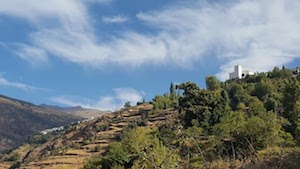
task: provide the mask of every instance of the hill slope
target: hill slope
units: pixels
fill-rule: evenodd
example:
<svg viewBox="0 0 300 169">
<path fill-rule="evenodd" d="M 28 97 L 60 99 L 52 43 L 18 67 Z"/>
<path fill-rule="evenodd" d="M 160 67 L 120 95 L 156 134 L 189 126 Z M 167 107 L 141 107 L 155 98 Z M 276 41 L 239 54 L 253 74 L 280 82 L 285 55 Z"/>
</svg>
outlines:
<svg viewBox="0 0 300 169">
<path fill-rule="evenodd" d="M 44 167 L 49 168 L 58 168 L 61 166 L 68 166 L 73 168 L 82 167 L 85 160 L 95 155 L 99 155 L 105 153 L 110 143 L 118 140 L 122 131 L 132 125 L 139 125 L 156 126 L 156 124 L 170 120 L 172 121 L 177 114 L 177 111 L 171 110 L 166 110 L 159 113 L 153 114 L 150 113 L 153 107 L 151 104 L 144 104 L 138 106 L 124 109 L 120 111 L 104 115 L 96 119 L 84 122 L 70 127 L 63 131 L 62 134 L 35 148 L 28 148 L 28 145 L 23 145 L 16 150 L 21 156 L 19 160 L 21 163 L 21 168 L 29 168 L 31 169 Z M 148 121 L 145 123 L 142 122 L 146 115 Z M 23 151 L 27 148 L 27 151 Z"/>
<path fill-rule="evenodd" d="M 59 126 L 66 125 L 72 122 L 82 119 L 80 117 L 65 113 L 57 111 L 46 109 L 35 105 L 31 103 L 15 99 L 10 98 L 2 95 L 0 95 L 0 152 L 1 152 L 17 147 L 25 141 L 27 137 L 42 130 Z"/>
</svg>

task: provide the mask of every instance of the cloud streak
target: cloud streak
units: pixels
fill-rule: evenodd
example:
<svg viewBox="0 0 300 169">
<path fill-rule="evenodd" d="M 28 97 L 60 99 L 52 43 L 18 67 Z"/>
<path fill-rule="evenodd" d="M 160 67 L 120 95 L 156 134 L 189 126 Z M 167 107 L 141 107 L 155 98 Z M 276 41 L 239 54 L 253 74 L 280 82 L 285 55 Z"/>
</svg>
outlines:
<svg viewBox="0 0 300 169">
<path fill-rule="evenodd" d="M 0 74 L 0 87 L 7 87 L 14 88 L 28 92 L 46 91 L 48 89 L 40 88 L 36 87 L 25 84 L 22 83 L 9 81 Z"/>
<path fill-rule="evenodd" d="M 102 17 L 102 22 L 107 23 L 123 23 L 128 21 L 128 18 L 120 15 L 116 15 L 118 16 L 106 17 Z"/>
<path fill-rule="evenodd" d="M 39 48 L 34 47 L 32 46 L 21 44 L 19 46 L 19 50 L 14 51 L 20 58 L 34 66 L 39 66 L 42 63 L 46 63 L 48 61 L 48 57 L 45 51 Z M 38 63 L 39 65 L 37 65 Z"/>
<path fill-rule="evenodd" d="M 270 3 L 261 0 L 225 1 L 215 3 L 192 1 L 172 5 L 157 11 L 143 12 L 138 13 L 136 17 L 142 24 L 155 31 L 143 33 L 139 30 L 132 30 L 121 32 L 117 36 L 113 36 L 108 40 L 103 41 L 101 35 L 94 32 L 95 27 L 90 20 L 90 14 L 86 1 L 74 0 L 59 1 L 61 0 L 53 0 L 50 5 L 38 0 L 29 0 L 25 3 L 21 0 L 9 0 L 0 5 L 0 13 L 10 16 L 21 17 L 37 25 L 39 30 L 30 34 L 31 47 L 39 52 L 33 52 L 32 57 L 38 58 L 45 53 L 49 55 L 59 57 L 65 60 L 86 66 L 99 67 L 110 64 L 138 67 L 147 64 L 163 65 L 174 64 L 183 67 L 188 67 L 198 60 L 205 61 L 205 57 L 214 57 L 222 62 L 218 76 L 221 80 L 225 80 L 234 65 L 239 64 L 252 71 L 266 71 L 275 66 L 291 63 L 295 59 L 300 57 L 300 48 L 296 45 L 300 44 L 300 14 L 299 10 L 300 4 L 299 0 L 275 0 Z M 47 20 L 54 20 L 56 27 L 47 26 Z M 121 22 L 123 18 L 106 18 L 113 22 Z M 15 10 L 14 6 L 22 6 L 22 9 Z M 40 62 L 39 58 L 34 61 Z M 30 61 L 35 60 L 29 57 Z"/>
<path fill-rule="evenodd" d="M 68 106 L 79 106 L 79 105 L 85 108 L 97 109 L 102 110 L 107 110 L 114 111 L 114 110 L 122 108 L 126 102 L 130 102 L 133 106 L 134 105 L 138 102 L 142 101 L 142 100 L 144 96 L 144 92 L 135 90 L 136 89 L 128 88 L 117 88 L 113 90 L 113 94 L 101 97 L 99 100 L 94 100 L 83 98 L 85 99 L 73 97 L 61 96 L 51 98 L 52 102 Z"/>
</svg>

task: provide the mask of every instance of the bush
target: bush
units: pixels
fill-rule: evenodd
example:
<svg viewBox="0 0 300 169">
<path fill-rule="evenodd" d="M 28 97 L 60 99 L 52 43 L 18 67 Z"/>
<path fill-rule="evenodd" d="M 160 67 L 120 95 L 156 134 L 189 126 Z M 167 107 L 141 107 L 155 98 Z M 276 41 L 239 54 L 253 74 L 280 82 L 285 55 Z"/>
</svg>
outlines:
<svg viewBox="0 0 300 169">
<path fill-rule="evenodd" d="M 11 154 L 6 158 L 6 161 L 18 161 L 20 158 L 20 154 L 16 152 L 15 152 Z"/>
<path fill-rule="evenodd" d="M 102 158 L 98 156 L 94 156 L 96 157 L 93 157 L 87 160 L 84 165 L 83 169 L 101 169 L 102 167 L 101 162 L 102 164 Z"/>
<path fill-rule="evenodd" d="M 83 145 L 87 145 L 91 143 L 91 140 L 87 139 L 83 141 Z"/>
<path fill-rule="evenodd" d="M 100 152 L 101 150 L 101 146 L 100 145 L 96 145 L 94 148 L 93 152 Z"/>
</svg>

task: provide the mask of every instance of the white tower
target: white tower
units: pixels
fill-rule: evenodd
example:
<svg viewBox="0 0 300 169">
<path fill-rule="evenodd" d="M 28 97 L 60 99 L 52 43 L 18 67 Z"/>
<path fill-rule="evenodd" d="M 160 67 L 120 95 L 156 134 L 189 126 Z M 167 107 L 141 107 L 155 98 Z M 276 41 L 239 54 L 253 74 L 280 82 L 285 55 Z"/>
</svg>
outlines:
<svg viewBox="0 0 300 169">
<path fill-rule="evenodd" d="M 234 72 L 230 73 L 229 74 L 229 79 L 240 79 L 244 78 L 248 75 L 254 75 L 254 73 L 247 70 L 243 70 L 242 67 L 243 66 L 237 65 L 234 67 Z"/>
<path fill-rule="evenodd" d="M 237 64 L 234 68 L 234 72 L 233 72 L 229 74 L 229 79 L 241 79 L 242 78 L 243 70 L 242 71 L 242 66 L 238 65 Z"/>
<path fill-rule="evenodd" d="M 242 70 L 242 66 L 240 65 L 236 65 L 235 68 L 234 72 L 236 73 L 236 77 L 239 79 L 243 78 L 242 77 L 242 73 L 243 71 Z"/>
</svg>

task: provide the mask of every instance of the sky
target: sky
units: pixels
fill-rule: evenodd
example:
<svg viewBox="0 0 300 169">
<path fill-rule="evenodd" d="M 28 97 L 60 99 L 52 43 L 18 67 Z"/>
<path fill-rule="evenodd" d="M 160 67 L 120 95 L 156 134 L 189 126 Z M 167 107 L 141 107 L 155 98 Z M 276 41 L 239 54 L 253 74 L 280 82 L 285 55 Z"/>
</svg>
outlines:
<svg viewBox="0 0 300 169">
<path fill-rule="evenodd" d="M 129 101 L 133 104 L 144 99 L 151 101 L 156 95 L 160 95 L 168 91 L 171 82 L 178 83 L 189 81 L 196 82 L 201 88 L 205 88 L 205 76 L 213 75 L 222 81 L 229 78 L 228 73 L 232 72 L 234 66 L 238 64 L 253 72 L 260 72 L 272 70 L 275 66 L 292 68 L 298 66 L 300 62 L 300 0 L 275 0 L 271 1 L 259 0 L 155 0 L 148 1 L 134 0 L 25 0 L 0 0 L 0 94 L 28 101 L 38 105 L 44 103 L 52 105 L 69 106 L 80 106 L 104 110 L 115 110 L 123 107 L 124 103 Z"/>
</svg>

